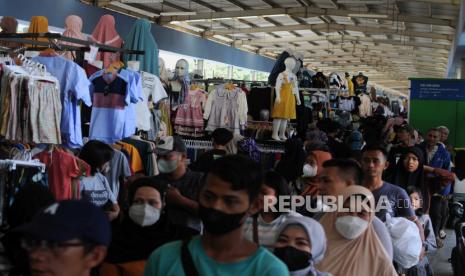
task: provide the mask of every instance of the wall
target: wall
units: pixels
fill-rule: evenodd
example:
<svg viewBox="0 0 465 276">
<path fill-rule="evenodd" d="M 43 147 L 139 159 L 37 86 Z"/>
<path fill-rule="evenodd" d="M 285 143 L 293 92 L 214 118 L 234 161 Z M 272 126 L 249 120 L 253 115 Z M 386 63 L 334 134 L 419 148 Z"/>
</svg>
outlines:
<svg viewBox="0 0 465 276">
<path fill-rule="evenodd" d="M 465 81 L 453 79 L 410 79 L 411 85 L 410 98 L 409 102 L 410 104 L 409 123 L 420 130 L 425 134 L 429 128 L 443 125 L 449 128 L 450 132 L 449 138 L 449 142 L 456 147 L 465 148 L 465 125 L 463 121 L 465 117 Z M 421 85 L 426 85 L 423 89 Z"/>
<path fill-rule="evenodd" d="M 135 18 L 100 8 L 84 4 L 76 0 L 0 0 L 0 16 L 13 16 L 19 19 L 28 21 L 33 15 L 42 15 L 47 17 L 51 26 L 63 27 L 66 16 L 73 14 L 80 16 L 84 22 L 83 31 L 91 34 L 100 17 L 104 14 L 111 14 L 115 17 L 117 24 L 117 30 L 123 38 L 129 32 L 130 28 L 135 20 Z M 211 41 L 189 34 L 181 32 L 152 23 L 152 32 L 157 42 L 160 49 L 200 58 L 212 60 L 255 70 L 269 72 L 272 68 L 274 64 L 274 60 Z"/>
</svg>

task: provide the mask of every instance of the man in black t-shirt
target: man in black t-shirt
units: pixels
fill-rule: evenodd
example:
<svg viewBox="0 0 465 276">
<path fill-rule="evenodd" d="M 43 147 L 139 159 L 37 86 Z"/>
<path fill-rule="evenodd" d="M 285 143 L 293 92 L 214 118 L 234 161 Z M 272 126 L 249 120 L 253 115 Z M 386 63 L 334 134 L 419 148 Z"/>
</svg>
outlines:
<svg viewBox="0 0 465 276">
<path fill-rule="evenodd" d="M 212 132 L 213 150 L 208 151 L 199 156 L 197 160 L 189 166 L 190 170 L 206 173 L 216 159 L 218 159 L 226 155 L 227 153 L 225 149 L 226 144 L 227 144 L 232 140 L 233 136 L 232 132 L 224 128 L 219 128 Z"/>
</svg>

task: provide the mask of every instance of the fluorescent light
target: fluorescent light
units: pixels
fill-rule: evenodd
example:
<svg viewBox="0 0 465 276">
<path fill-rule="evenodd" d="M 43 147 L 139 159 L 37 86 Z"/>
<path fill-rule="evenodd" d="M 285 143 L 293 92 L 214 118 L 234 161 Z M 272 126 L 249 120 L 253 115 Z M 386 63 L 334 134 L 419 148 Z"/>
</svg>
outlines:
<svg viewBox="0 0 465 276">
<path fill-rule="evenodd" d="M 161 12 L 160 15 L 163 16 L 186 16 L 197 15 L 197 12 L 193 11 L 191 12 Z"/>
<path fill-rule="evenodd" d="M 134 7 L 117 1 L 111 1 L 109 5 L 125 9 L 139 14 L 144 15 L 148 17 L 159 17 L 160 15 L 150 12 Z"/>
<path fill-rule="evenodd" d="M 388 18 L 388 15 L 386 14 L 370 14 L 363 13 L 359 14 L 348 14 L 349 17 L 367 18 L 369 18 L 378 19 L 376 18 L 384 19 Z"/>
<path fill-rule="evenodd" d="M 185 22 L 190 23 L 201 22 L 205 22 L 210 20 L 208 19 L 196 19 L 192 20 L 185 20 Z"/>
<path fill-rule="evenodd" d="M 263 17 L 277 17 L 288 16 L 288 14 L 273 14 L 269 15 L 260 15 Z"/>
<path fill-rule="evenodd" d="M 337 3 L 340 4 L 358 4 L 362 5 L 371 4 L 375 5 L 376 4 L 384 4 L 388 2 L 385 0 L 338 0 Z"/>
<path fill-rule="evenodd" d="M 164 1 L 162 0 L 122 0 L 119 2 L 124 3 L 132 3 L 149 4 L 160 3 Z"/>
<path fill-rule="evenodd" d="M 236 18 L 240 19 L 254 19 L 258 17 L 256 16 L 243 16 L 239 17 Z"/>
</svg>

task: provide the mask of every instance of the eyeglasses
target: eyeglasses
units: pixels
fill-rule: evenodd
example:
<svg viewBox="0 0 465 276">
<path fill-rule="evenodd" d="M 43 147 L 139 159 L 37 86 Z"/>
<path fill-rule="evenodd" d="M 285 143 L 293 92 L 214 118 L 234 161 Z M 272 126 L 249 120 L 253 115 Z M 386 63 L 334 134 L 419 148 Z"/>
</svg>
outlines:
<svg viewBox="0 0 465 276">
<path fill-rule="evenodd" d="M 21 246 L 24 250 L 29 251 L 31 251 L 39 249 L 49 251 L 56 255 L 60 255 L 65 250 L 68 248 L 73 247 L 84 247 L 89 245 L 87 243 L 79 242 L 60 242 L 54 241 L 40 240 L 28 238 L 25 238 L 21 240 Z"/>
</svg>

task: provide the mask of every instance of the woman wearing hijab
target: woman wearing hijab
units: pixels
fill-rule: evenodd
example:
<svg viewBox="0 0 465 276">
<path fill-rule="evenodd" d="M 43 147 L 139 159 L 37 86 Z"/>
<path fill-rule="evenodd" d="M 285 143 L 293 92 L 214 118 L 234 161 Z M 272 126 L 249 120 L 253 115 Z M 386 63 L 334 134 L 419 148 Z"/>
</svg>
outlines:
<svg viewBox="0 0 465 276">
<path fill-rule="evenodd" d="M 146 19 L 137 19 L 126 37 L 124 43 L 124 48 L 131 50 L 140 50 L 145 51 L 145 55 L 124 55 L 124 62 L 127 63 L 127 61 L 139 61 L 140 65 L 140 70 L 154 75 L 159 76 L 158 58 L 159 54 L 158 50 L 158 46 L 151 32 L 151 23 Z"/>
<path fill-rule="evenodd" d="M 155 183 L 149 178 L 139 178 L 129 186 L 128 196 L 130 207 L 119 224 L 113 225 L 112 233 L 112 241 L 108 249 L 108 254 L 105 263 L 100 271 L 102 276 L 111 275 L 142 275 L 143 269 L 146 261 L 149 256 L 155 249 L 168 242 L 185 237 L 187 234 L 182 227 L 173 227 L 163 214 L 165 186 Z M 116 273 L 118 270 L 126 273 L 120 274 Z"/>
<path fill-rule="evenodd" d="M 300 183 L 301 195 L 306 196 L 317 196 L 318 194 L 319 177 L 323 169 L 323 163 L 333 158 L 330 152 L 319 150 L 313 150 L 308 153 L 303 167 L 302 176 L 299 181 Z"/>
<path fill-rule="evenodd" d="M 92 34 L 88 39 L 93 42 L 115 47 L 117 48 L 121 48 L 123 44 L 123 41 L 118 34 L 115 28 L 115 20 L 113 16 L 108 14 L 102 16 L 99 21 Z M 102 60 L 104 64 L 104 68 L 108 68 L 111 63 L 119 60 L 120 58 L 118 53 L 98 53 L 96 60 Z"/>
<path fill-rule="evenodd" d="M 390 182 L 399 186 L 405 189 L 410 186 L 415 187 L 421 191 L 421 195 L 424 200 L 422 208 L 425 213 L 428 209 L 429 205 L 429 195 L 428 190 L 425 184 L 424 173 L 424 153 L 421 148 L 415 147 L 409 147 L 405 152 L 397 163 L 395 171 L 393 173 L 392 179 L 390 179 Z"/>
<path fill-rule="evenodd" d="M 278 232 L 275 245 L 274 254 L 287 265 L 291 276 L 316 276 L 329 275 L 326 273 L 320 272 L 315 268 L 315 264 L 319 263 L 324 257 L 326 249 L 326 236 L 323 227 L 315 219 L 304 217 L 299 218 L 290 218 L 283 224 Z"/>
<path fill-rule="evenodd" d="M 75 15 L 69 15 L 65 20 L 65 31 L 63 32 L 63 36 L 82 40 L 87 40 L 87 38 L 82 32 L 83 22 L 81 18 L 79 16 Z M 65 53 L 64 57 L 69 59 L 73 61 L 75 57 L 75 53 L 69 51 Z M 63 45 L 78 46 L 80 45 L 70 42 L 62 42 Z"/>
<path fill-rule="evenodd" d="M 305 154 L 304 147 L 302 141 L 298 138 L 291 138 L 286 141 L 284 147 L 285 151 L 281 159 L 276 166 L 276 171 L 282 175 L 290 184 L 295 185 L 298 178 L 302 176 L 302 172 L 305 161 Z"/>
<path fill-rule="evenodd" d="M 375 203 L 373 194 L 367 189 L 361 186 L 353 185 L 345 189 L 342 196 L 343 203 L 343 207 L 352 209 L 348 212 L 338 211 L 325 214 L 320 221 L 325 231 L 327 239 L 327 248 L 326 255 L 322 262 L 317 265 L 318 270 L 330 272 L 333 276 L 353 275 L 375 275 L 380 276 L 387 275 L 392 276 L 397 275 L 392 263 L 380 241 L 374 229 L 372 222 L 375 215 Z"/>
</svg>

